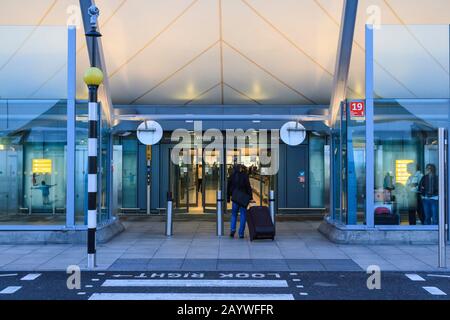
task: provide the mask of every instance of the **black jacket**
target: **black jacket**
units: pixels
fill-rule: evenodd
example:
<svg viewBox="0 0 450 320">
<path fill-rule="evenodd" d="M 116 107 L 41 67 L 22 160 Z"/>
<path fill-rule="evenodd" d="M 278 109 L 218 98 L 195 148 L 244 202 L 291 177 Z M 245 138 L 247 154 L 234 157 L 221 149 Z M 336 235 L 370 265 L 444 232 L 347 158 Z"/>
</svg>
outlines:
<svg viewBox="0 0 450 320">
<path fill-rule="evenodd" d="M 439 184 L 438 182 L 439 180 L 437 175 L 432 175 L 426 174 L 428 175 L 423 176 L 419 184 L 419 189 L 418 189 L 421 194 L 426 197 L 437 196 L 439 195 Z"/>
<path fill-rule="evenodd" d="M 234 170 L 233 172 L 228 179 L 227 186 L 227 201 L 229 202 L 232 194 L 235 189 L 238 189 L 243 192 L 247 193 L 250 197 L 252 199 L 253 199 L 252 195 L 253 195 L 252 189 L 250 183 L 248 175 L 246 173 L 238 171 L 239 170 Z"/>
</svg>

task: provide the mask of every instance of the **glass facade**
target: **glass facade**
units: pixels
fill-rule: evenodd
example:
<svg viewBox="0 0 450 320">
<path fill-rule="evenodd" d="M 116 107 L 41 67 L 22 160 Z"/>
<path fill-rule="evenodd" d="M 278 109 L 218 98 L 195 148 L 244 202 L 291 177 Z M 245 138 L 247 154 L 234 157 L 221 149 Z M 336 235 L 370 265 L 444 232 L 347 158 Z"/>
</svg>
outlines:
<svg viewBox="0 0 450 320">
<path fill-rule="evenodd" d="M 66 120 L 66 101 L 49 100 L 35 101 L 7 100 L 0 100 L 0 107 L 2 118 L 0 129 L 0 224 L 45 224 L 65 224 L 66 204 L 66 159 L 67 153 Z"/>
<path fill-rule="evenodd" d="M 438 143 L 438 128 L 449 129 L 450 123 L 449 114 L 450 110 L 449 43 L 449 25 L 423 26 L 383 25 L 381 29 L 373 29 L 374 60 L 367 63 L 373 63 L 374 71 L 373 75 L 374 118 L 373 123 L 366 123 L 366 116 L 357 116 L 349 110 L 350 102 L 343 102 L 333 135 L 333 193 L 341 196 L 334 196 L 333 215 L 334 221 L 348 225 L 363 224 L 382 226 L 418 227 L 437 224 L 438 186 L 439 179 L 446 179 L 444 172 L 439 172 Z M 374 136 L 373 149 L 366 149 L 366 130 L 373 130 Z M 373 212 L 366 212 L 366 195 L 373 191 Z M 374 186 L 366 186 L 366 173 L 372 170 L 374 175 Z M 373 155 L 374 168 L 366 168 L 366 158 Z M 396 75 L 396 85 L 386 77 L 386 68 L 391 72 L 390 78 Z M 429 39 L 439 39 L 435 46 L 428 43 Z M 403 86 L 402 90 L 398 90 L 398 85 Z M 424 48 L 423 44 L 431 45 Z"/>
<path fill-rule="evenodd" d="M 76 126 L 75 173 L 75 225 L 87 225 L 87 218 L 86 214 L 87 210 L 87 174 L 88 170 L 87 165 L 88 122 L 87 111 L 87 103 L 76 103 Z"/>
<path fill-rule="evenodd" d="M 87 223 L 87 134 L 88 130 L 87 113 L 87 101 L 74 102 L 75 97 L 69 97 L 68 87 L 72 87 L 73 94 L 83 95 L 86 89 L 77 88 L 74 74 L 69 75 L 69 71 L 80 73 L 74 61 L 67 58 L 79 54 L 80 61 L 84 62 L 87 55 L 87 50 L 76 50 L 73 30 L 70 44 L 67 26 L 0 26 L 0 36 L 2 40 L 0 51 L 0 98 L 0 228 L 14 228 L 22 225 L 32 229 L 72 227 L 72 210 L 75 226 L 83 228 Z M 101 121 L 99 150 L 101 154 L 99 164 L 102 172 L 99 191 L 101 206 L 98 217 L 100 224 L 109 220 L 109 199 L 109 142 L 110 132 L 103 110 L 100 114 Z M 74 158 L 74 208 L 67 208 L 68 174 L 68 157 Z M 68 108 L 75 102 L 75 133 L 68 132 Z M 75 135 L 75 150 L 68 150 L 68 140 Z"/>
<path fill-rule="evenodd" d="M 390 101 L 375 101 L 375 124 L 374 128 L 375 146 L 374 152 L 375 166 L 375 184 L 374 188 L 375 196 L 375 224 L 427 225 L 437 224 L 436 215 L 438 195 L 438 182 L 441 176 L 438 170 L 439 166 L 438 147 L 438 127 L 448 128 L 449 100 L 440 100 L 404 101 L 400 100 Z M 382 212 L 391 212 L 391 220 L 383 219 Z"/>
<path fill-rule="evenodd" d="M 122 151 L 122 205 L 123 208 L 137 208 L 138 204 L 137 198 L 137 194 L 138 160 L 138 141 L 134 135 L 129 137 L 124 137 L 121 139 Z"/>
<path fill-rule="evenodd" d="M 314 132 L 309 135 L 309 206 L 312 208 L 325 208 L 325 159 L 324 152 L 326 144 L 326 140 L 324 136 L 322 136 L 315 132 Z"/>
</svg>

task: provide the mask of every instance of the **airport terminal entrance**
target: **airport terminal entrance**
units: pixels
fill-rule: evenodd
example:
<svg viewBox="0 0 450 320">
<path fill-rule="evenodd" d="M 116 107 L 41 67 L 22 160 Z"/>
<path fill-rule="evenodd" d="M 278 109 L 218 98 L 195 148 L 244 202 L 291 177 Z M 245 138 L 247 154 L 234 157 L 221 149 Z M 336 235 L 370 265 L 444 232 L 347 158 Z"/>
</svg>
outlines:
<svg viewBox="0 0 450 320">
<path fill-rule="evenodd" d="M 179 162 L 170 161 L 170 169 L 169 173 L 170 189 L 173 195 L 174 212 L 181 213 L 199 214 L 208 213 L 216 213 L 217 207 L 217 191 L 222 190 L 224 200 L 226 200 L 227 180 L 232 173 L 234 164 L 239 163 L 243 165 L 249 176 L 251 185 L 253 190 L 253 198 L 258 205 L 268 205 L 269 197 L 269 191 L 275 187 L 276 176 L 270 175 L 265 175 L 265 167 L 261 165 L 259 157 L 249 147 L 231 150 L 224 150 L 222 154 L 225 154 L 225 166 L 221 160 L 221 152 L 215 150 L 207 152 L 199 162 L 199 158 L 197 149 L 189 149 L 184 157 L 181 153 L 176 159 Z M 227 209 L 231 211 L 231 203 L 227 203 Z M 173 152 L 171 147 L 168 152 Z"/>
<path fill-rule="evenodd" d="M 226 200 L 227 181 L 232 172 L 234 163 L 242 164 L 247 171 L 253 192 L 253 198 L 257 205 L 268 206 L 270 190 L 275 190 L 277 212 L 284 214 L 322 213 L 325 209 L 325 183 L 328 178 L 326 167 L 326 136 L 309 134 L 308 139 L 298 146 L 290 146 L 280 143 L 276 152 L 269 149 L 267 154 L 269 164 L 265 164 L 263 156 L 264 149 L 258 150 L 251 143 L 228 149 L 201 149 L 201 146 L 188 145 L 177 155 L 172 152 L 177 145 L 170 138 L 170 133 L 166 133 L 163 140 L 152 147 L 150 163 L 147 154 L 147 147 L 139 142 L 134 135 L 120 133 L 114 140 L 113 162 L 114 166 L 113 189 L 113 208 L 117 214 L 131 215 L 138 214 L 165 214 L 167 203 L 167 192 L 172 192 L 173 212 L 177 214 L 208 214 L 215 215 L 217 211 L 217 190 L 222 191 L 223 200 Z M 279 169 L 272 174 L 272 159 L 277 156 Z M 226 208 L 231 212 L 231 203 L 227 203 Z M 150 210 L 146 210 L 149 204 Z"/>
</svg>

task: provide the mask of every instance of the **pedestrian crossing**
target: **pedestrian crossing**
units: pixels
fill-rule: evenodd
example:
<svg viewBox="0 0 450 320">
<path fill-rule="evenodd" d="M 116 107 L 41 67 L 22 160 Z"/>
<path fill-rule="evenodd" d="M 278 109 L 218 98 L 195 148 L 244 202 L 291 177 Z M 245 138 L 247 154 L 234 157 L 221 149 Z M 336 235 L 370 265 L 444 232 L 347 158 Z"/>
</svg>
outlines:
<svg viewBox="0 0 450 320">
<path fill-rule="evenodd" d="M 111 275 L 104 280 L 98 288 L 89 296 L 88 300 L 257 300 L 296 300 L 289 283 L 289 279 L 211 279 L 211 277 L 200 279 L 149 279 L 141 274 L 130 279 L 121 279 L 120 275 Z M 239 276 L 246 276 L 240 272 Z M 266 276 L 259 273 L 258 276 Z M 132 275 L 122 275 L 123 277 Z"/>
<path fill-rule="evenodd" d="M 8 286 L 0 290 L 0 295 L 12 295 L 18 292 L 23 287 L 18 285 L 16 286 Z M 32 281 L 36 279 L 41 276 L 41 273 L 30 273 L 28 274 L 27 274 L 21 278 L 20 277 L 20 281 Z M 15 277 L 19 275 L 18 273 L 3 273 L 5 274 L 0 274 L 0 277 L 4 278 L 9 277 Z"/>
<path fill-rule="evenodd" d="M 291 294 L 253 294 L 231 293 L 222 294 L 224 293 L 94 293 L 88 300 L 294 300 L 294 296 Z"/>
<path fill-rule="evenodd" d="M 102 272 L 86 272 L 76 287 L 70 288 L 67 274 L 59 272 L 28 273 L 22 272 L 14 273 L 8 272 L 0 273 L 0 300 L 55 298 L 93 300 L 252 300 L 256 301 L 279 300 L 306 300 L 338 296 L 340 291 L 350 287 L 358 293 L 349 298 L 387 299 L 386 297 L 400 298 L 397 293 L 400 285 L 404 298 L 447 299 L 450 292 L 449 273 L 431 274 L 419 273 L 386 273 L 381 290 L 374 291 L 367 288 L 367 277 L 365 273 L 358 274 L 352 273 L 348 274 L 338 273 L 331 274 L 243 271 L 224 272 L 204 271 L 190 271 Z"/>
<path fill-rule="evenodd" d="M 104 287 L 213 287 L 215 288 L 220 287 L 227 288 L 231 287 L 264 288 L 288 288 L 287 280 L 205 280 L 158 280 L 154 279 L 138 280 L 132 280 L 107 280 L 101 285 Z"/>
<path fill-rule="evenodd" d="M 432 295 L 435 296 L 446 296 L 447 294 L 443 291 L 437 287 L 433 286 L 423 286 L 422 288 L 427 292 Z M 425 282 L 427 280 L 417 274 L 405 274 L 406 277 L 412 281 L 421 281 Z M 433 277 L 439 277 L 446 278 L 450 277 L 449 275 L 427 274 L 429 275 L 426 276 Z"/>
</svg>

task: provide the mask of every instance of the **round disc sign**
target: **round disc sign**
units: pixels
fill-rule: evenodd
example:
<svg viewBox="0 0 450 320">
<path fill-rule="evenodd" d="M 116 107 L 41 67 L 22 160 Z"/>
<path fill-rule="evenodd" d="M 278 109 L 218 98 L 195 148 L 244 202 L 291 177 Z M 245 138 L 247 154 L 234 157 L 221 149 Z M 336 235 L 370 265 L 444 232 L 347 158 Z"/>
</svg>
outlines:
<svg viewBox="0 0 450 320">
<path fill-rule="evenodd" d="M 281 127 L 280 132 L 280 136 L 282 141 L 287 144 L 293 146 L 301 144 L 305 139 L 306 135 L 306 131 L 304 126 L 298 122 L 292 121 L 286 123 Z"/>
<path fill-rule="evenodd" d="M 163 135 L 163 131 L 161 125 L 155 121 L 151 120 L 149 120 L 140 124 L 137 129 L 137 137 L 140 142 L 146 145 L 153 145 L 159 142 L 161 139 Z"/>
</svg>

